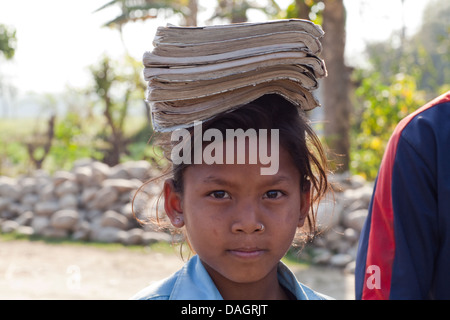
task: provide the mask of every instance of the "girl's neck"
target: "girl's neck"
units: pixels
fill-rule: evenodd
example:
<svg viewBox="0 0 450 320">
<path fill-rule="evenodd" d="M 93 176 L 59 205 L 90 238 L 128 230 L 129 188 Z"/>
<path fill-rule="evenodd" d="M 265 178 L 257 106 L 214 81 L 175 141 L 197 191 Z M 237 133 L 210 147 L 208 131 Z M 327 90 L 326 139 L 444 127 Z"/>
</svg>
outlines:
<svg viewBox="0 0 450 320">
<path fill-rule="evenodd" d="M 233 288 L 218 288 L 224 300 L 288 300 L 289 298 L 285 291 L 277 281 L 276 286 L 264 286 L 264 288 L 257 283 L 243 284 L 238 284 Z"/>
<path fill-rule="evenodd" d="M 288 300 L 289 297 L 284 289 L 279 283 L 277 273 L 277 268 L 275 267 L 273 271 L 269 273 L 266 277 L 256 282 L 248 283 L 239 283 L 233 282 L 216 273 L 208 267 L 205 266 L 217 288 L 224 300 Z"/>
</svg>

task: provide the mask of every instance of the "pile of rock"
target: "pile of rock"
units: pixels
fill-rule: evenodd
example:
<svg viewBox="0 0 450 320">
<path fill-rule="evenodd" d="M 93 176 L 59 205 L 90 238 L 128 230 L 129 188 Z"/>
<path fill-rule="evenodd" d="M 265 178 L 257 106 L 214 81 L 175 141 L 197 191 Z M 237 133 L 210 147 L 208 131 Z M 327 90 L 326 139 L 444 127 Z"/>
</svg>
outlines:
<svg viewBox="0 0 450 320">
<path fill-rule="evenodd" d="M 158 241 L 172 241 L 172 236 L 166 231 L 160 231 L 157 224 L 139 225 L 132 211 L 132 199 L 138 189 L 150 178 L 158 175 L 147 161 L 127 162 L 111 168 L 101 162 L 82 160 L 77 162 L 71 171 L 58 171 L 51 176 L 41 171 L 35 171 L 33 175 L 14 179 L 7 177 L 0 177 L 0 229 L 2 233 L 13 232 L 29 235 L 40 235 L 45 237 L 62 238 L 69 237 L 76 240 L 107 242 L 118 242 L 126 244 L 147 244 Z M 310 245 L 313 263 L 324 264 L 345 268 L 351 272 L 354 265 L 359 236 L 366 217 L 373 189 L 373 185 L 356 176 L 342 174 L 330 176 L 334 187 L 334 196 L 324 200 L 318 208 L 318 217 L 321 233 Z M 143 212 L 142 203 L 154 205 L 145 212 L 154 213 L 155 201 L 160 193 L 160 183 L 146 185 L 139 195 L 145 195 L 143 199 L 139 198 L 135 203 L 139 208 L 138 212 Z"/>
<path fill-rule="evenodd" d="M 352 176 L 348 173 L 337 174 L 330 177 L 333 186 L 334 194 L 330 194 L 329 198 L 322 201 L 318 209 L 317 216 L 320 233 L 309 246 L 313 262 L 319 264 L 324 264 L 344 268 L 349 272 L 354 272 L 355 261 L 358 245 L 359 237 L 367 216 L 369 206 L 373 191 L 373 183 L 366 182 L 361 176 Z"/>
<path fill-rule="evenodd" d="M 84 240 L 104 242 L 120 242 L 126 244 L 147 244 L 157 241 L 171 241 L 171 237 L 168 233 L 158 231 L 157 225 L 153 224 L 140 225 L 135 218 L 132 209 L 132 199 L 138 189 L 147 180 L 156 174 L 147 161 L 140 161 L 124 163 L 111 168 L 105 164 L 95 161 L 83 160 L 77 162 L 71 171 L 58 171 L 51 176 L 41 171 L 34 172 L 32 176 L 21 177 L 16 179 L 5 177 L 0 177 L 0 229 L 3 233 L 12 232 L 29 235 L 40 235 L 45 237 L 64 238 L 70 237 L 76 240 Z M 148 197 L 156 199 L 160 191 L 156 184 L 150 184 L 141 192 Z"/>
</svg>

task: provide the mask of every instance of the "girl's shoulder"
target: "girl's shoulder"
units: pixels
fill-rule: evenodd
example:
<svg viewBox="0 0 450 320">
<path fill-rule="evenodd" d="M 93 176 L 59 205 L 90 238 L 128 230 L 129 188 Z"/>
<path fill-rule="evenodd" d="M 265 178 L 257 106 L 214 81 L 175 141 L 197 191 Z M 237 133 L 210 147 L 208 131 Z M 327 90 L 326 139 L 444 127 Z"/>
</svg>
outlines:
<svg viewBox="0 0 450 320">
<path fill-rule="evenodd" d="M 298 283 L 299 287 L 301 287 L 302 292 L 303 290 L 304 297 L 308 298 L 306 299 L 309 300 L 333 300 L 335 299 L 331 297 L 321 293 L 317 292 L 305 285 L 299 282 Z"/>
<path fill-rule="evenodd" d="M 158 281 L 153 283 L 136 294 L 130 299 L 143 300 L 206 300 L 210 299 L 217 300 L 221 300 L 222 298 L 206 270 L 203 266 L 198 256 L 194 256 L 179 270 L 168 278 Z"/>
<path fill-rule="evenodd" d="M 280 261 L 278 268 L 278 279 L 281 285 L 292 293 L 294 297 L 298 300 L 333 300 L 333 298 L 315 291 L 309 287 L 297 280 L 296 276 L 294 274 L 284 263 Z"/>
<path fill-rule="evenodd" d="M 169 277 L 152 283 L 148 286 L 137 293 L 131 297 L 131 300 L 169 300 L 173 288 L 177 279 L 177 274 L 181 271 L 178 271 Z"/>
</svg>

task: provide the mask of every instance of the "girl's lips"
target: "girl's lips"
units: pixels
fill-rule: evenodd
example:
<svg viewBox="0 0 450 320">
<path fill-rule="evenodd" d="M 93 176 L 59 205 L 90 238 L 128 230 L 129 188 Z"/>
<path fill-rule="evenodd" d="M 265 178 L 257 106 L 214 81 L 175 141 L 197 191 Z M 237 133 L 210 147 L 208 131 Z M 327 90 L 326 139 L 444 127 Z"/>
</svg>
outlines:
<svg viewBox="0 0 450 320">
<path fill-rule="evenodd" d="M 267 251 L 262 249 L 256 248 L 240 248 L 236 249 L 228 250 L 228 252 L 235 256 L 239 258 L 248 259 L 256 258 L 261 256 L 262 255 Z"/>
</svg>

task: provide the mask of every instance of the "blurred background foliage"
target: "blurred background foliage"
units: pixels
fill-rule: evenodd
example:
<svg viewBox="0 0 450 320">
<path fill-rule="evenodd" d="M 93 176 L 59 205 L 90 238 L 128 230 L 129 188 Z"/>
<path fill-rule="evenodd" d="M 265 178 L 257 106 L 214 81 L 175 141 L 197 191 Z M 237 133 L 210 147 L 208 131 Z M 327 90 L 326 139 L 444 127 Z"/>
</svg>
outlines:
<svg viewBox="0 0 450 320">
<path fill-rule="evenodd" d="M 7 117 L 0 118 L 0 175 L 17 175 L 41 168 L 51 172 L 62 169 L 70 169 L 77 159 L 90 158 L 102 161 L 112 166 L 124 161 L 145 159 L 157 164 L 159 158 L 158 153 L 149 143 L 152 133 L 149 108 L 144 101 L 146 85 L 143 79 L 141 62 L 126 54 L 117 60 L 104 55 L 90 66 L 91 81 L 82 89 L 68 88 L 61 100 L 49 95 L 37 97 L 35 102 L 43 110 L 37 119 L 11 119 Z M 441 0 L 433 0 L 427 8 L 420 29 L 412 36 L 407 37 L 402 29 L 395 33 L 386 41 L 368 44 L 365 51 L 365 64 L 356 68 L 352 67 L 338 80 L 349 83 L 346 106 L 335 106 L 348 109 L 344 135 L 348 135 L 350 143 L 342 149 L 333 146 L 332 140 L 324 139 L 338 155 L 345 153 L 349 156 L 343 158 L 344 164 L 334 165 L 335 170 L 343 168 L 371 180 L 375 178 L 387 142 L 398 121 L 434 97 L 450 89 L 450 28 L 449 24 L 450 6 L 440 3 L 438 11 L 434 4 Z M 338 2 L 343 9 L 343 0 L 293 0 L 286 10 L 281 10 L 276 0 L 216 0 L 214 10 L 207 23 L 245 22 L 251 9 L 265 13 L 267 19 L 280 18 L 306 18 L 320 24 L 329 25 L 333 12 L 326 12 Z M 104 26 L 122 34 L 123 25 L 163 16 L 179 15 L 183 25 L 197 25 L 199 6 L 197 0 L 112 0 L 97 9 L 93 14 L 111 7 L 119 8 L 119 14 L 105 22 Z M 13 59 L 17 42 L 15 27 L 0 24 L 0 60 Z M 0 96 L 14 95 L 14 90 L 0 74 Z M 346 24 L 343 16 L 340 23 Z M 345 140 L 342 135 L 336 140 Z M 327 50 L 333 52 L 330 44 Z"/>
</svg>

